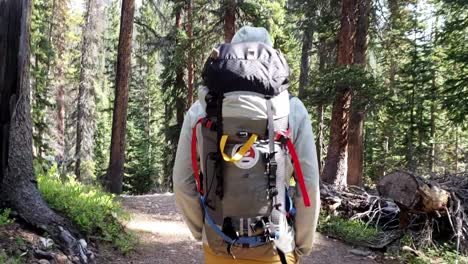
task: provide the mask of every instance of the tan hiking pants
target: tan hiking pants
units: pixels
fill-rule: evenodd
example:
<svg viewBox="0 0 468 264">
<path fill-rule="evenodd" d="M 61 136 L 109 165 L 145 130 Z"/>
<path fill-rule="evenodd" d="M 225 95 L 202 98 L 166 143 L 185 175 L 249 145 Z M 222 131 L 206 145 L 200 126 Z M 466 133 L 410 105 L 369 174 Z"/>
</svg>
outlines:
<svg viewBox="0 0 468 264">
<path fill-rule="evenodd" d="M 224 255 L 218 255 L 211 250 L 208 246 L 204 245 L 205 264 L 282 264 L 278 255 L 272 257 L 253 259 L 234 259 L 230 256 Z M 288 264 L 299 264 L 300 262 L 298 257 L 292 252 L 285 255 Z"/>
</svg>

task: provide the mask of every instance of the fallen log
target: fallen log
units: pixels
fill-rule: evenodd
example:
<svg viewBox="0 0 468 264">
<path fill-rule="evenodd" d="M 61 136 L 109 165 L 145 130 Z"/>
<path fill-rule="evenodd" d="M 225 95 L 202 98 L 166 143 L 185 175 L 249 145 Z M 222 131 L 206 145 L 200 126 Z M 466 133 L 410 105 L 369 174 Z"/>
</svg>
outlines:
<svg viewBox="0 0 468 264">
<path fill-rule="evenodd" d="M 439 213 L 446 210 L 449 198 L 449 193 L 445 190 L 439 187 L 437 183 L 426 181 L 422 178 L 408 172 L 398 171 L 382 177 L 377 186 L 378 191 L 380 196 L 389 198 L 395 201 L 400 207 L 402 209 L 413 211 L 428 213 L 433 213 L 431 212 Z"/>
<path fill-rule="evenodd" d="M 341 216 L 350 219 L 360 219 L 366 223 L 379 226 L 385 232 L 396 234 L 410 234 L 418 245 L 426 246 L 438 241 L 444 242 L 449 241 L 454 242 L 462 253 L 468 254 L 468 221 L 467 217 L 468 211 L 464 206 L 468 201 L 468 175 L 451 175 L 424 177 L 401 171 L 397 171 L 383 177 L 377 184 L 377 191 L 364 189 L 352 186 L 343 189 L 339 189 L 325 183 L 321 184 L 321 191 L 322 208 L 329 213 Z M 367 243 L 358 243 L 370 247 L 376 246 L 380 248 L 388 245 L 385 241 L 380 245 L 371 241 Z M 393 238 L 387 241 L 394 241 L 393 236 L 387 236 Z"/>
</svg>

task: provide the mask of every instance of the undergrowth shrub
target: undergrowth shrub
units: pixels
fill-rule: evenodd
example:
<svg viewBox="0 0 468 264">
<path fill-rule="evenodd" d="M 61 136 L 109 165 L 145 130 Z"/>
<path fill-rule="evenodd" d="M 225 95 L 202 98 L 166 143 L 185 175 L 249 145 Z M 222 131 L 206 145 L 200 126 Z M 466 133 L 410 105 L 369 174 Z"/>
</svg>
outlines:
<svg viewBox="0 0 468 264">
<path fill-rule="evenodd" d="M 24 262 L 22 257 L 20 256 L 12 257 L 8 256 L 3 250 L 1 251 L 0 252 L 0 263 L 3 264 L 23 264 Z"/>
<path fill-rule="evenodd" d="M 435 241 L 429 246 L 424 247 L 420 246 L 418 248 L 415 237 L 407 234 L 401 239 L 402 246 L 407 247 L 414 250 L 414 252 L 408 252 L 406 249 L 399 253 L 401 254 L 400 257 L 405 263 L 414 264 L 430 264 L 449 263 L 468 264 L 468 257 L 463 255 L 459 252 L 457 252 L 455 243 L 445 243 L 441 244 Z M 414 254 L 415 251 L 418 254 Z"/>
<path fill-rule="evenodd" d="M 11 209 L 7 208 L 8 209 L 0 209 L 0 227 L 5 226 L 12 223 L 13 221 L 10 217 Z"/>
<path fill-rule="evenodd" d="M 130 252 L 135 244 L 136 240 L 135 236 L 124 229 L 121 221 L 129 221 L 130 215 L 124 211 L 119 202 L 115 201 L 114 196 L 105 192 L 100 188 L 95 186 L 82 184 L 70 177 L 66 180 L 60 179 L 55 165 L 46 173 L 38 176 L 38 186 L 44 198 L 53 209 L 61 213 L 68 218 L 86 235 L 102 241 L 106 241 L 111 243 L 124 253 Z"/>
<path fill-rule="evenodd" d="M 363 222 L 359 220 L 353 220 L 345 219 L 339 216 L 332 215 L 328 215 L 322 212 L 320 215 L 318 230 L 323 233 L 342 239 L 346 241 L 368 241 L 372 240 L 376 238 L 379 232 L 379 230 L 374 227 L 370 226 Z"/>
</svg>

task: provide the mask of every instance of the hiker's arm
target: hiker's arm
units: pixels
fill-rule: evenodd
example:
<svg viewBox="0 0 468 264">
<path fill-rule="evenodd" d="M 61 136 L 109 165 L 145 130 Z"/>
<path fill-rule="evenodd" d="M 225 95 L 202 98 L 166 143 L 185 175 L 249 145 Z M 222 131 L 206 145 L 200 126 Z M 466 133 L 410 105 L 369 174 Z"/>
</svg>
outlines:
<svg viewBox="0 0 468 264">
<path fill-rule="evenodd" d="M 296 188 L 296 195 L 294 203 L 297 211 L 295 219 L 295 232 L 296 252 L 300 255 L 309 255 L 311 252 L 320 209 L 319 176 L 316 149 L 312 128 L 308 113 L 306 109 L 300 100 L 296 98 L 291 98 L 291 112 L 293 120 L 292 128 L 293 130 L 293 142 L 299 158 L 304 177 L 305 182 L 311 203 L 311 207 L 305 207 L 300 188 Z"/>
<path fill-rule="evenodd" d="M 198 117 L 201 107 L 199 103 L 195 103 L 186 114 L 181 131 L 177 150 L 173 173 L 173 180 L 175 197 L 177 206 L 181 211 L 184 217 L 184 219 L 195 239 L 200 240 L 202 239 L 203 218 L 199 195 L 196 186 L 196 182 L 191 164 L 191 150 L 190 152 L 192 134 L 191 136 L 192 129 Z"/>
</svg>

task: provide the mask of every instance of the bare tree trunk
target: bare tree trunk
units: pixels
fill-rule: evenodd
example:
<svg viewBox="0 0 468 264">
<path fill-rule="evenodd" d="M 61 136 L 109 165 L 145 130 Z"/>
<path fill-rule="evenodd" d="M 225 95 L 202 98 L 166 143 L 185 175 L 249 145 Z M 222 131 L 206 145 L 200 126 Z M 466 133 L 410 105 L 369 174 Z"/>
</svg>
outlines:
<svg viewBox="0 0 468 264">
<path fill-rule="evenodd" d="M 459 130 L 458 125 L 455 125 L 455 156 L 455 160 L 454 169 L 456 174 L 458 171 L 459 165 L 458 167 L 459 159 Z"/>
<path fill-rule="evenodd" d="M 82 165 L 92 161 L 93 155 L 93 143 L 95 120 L 95 87 L 97 67 L 101 37 L 101 33 L 99 20 L 99 16 L 101 16 L 102 6 L 101 0 L 88 0 L 85 22 L 83 33 L 80 80 L 78 92 L 77 121 L 76 131 L 75 164 L 75 174 L 77 179 L 84 182 L 91 182 L 93 174 L 89 169 L 82 166 Z"/>
<path fill-rule="evenodd" d="M 350 87 L 344 86 L 337 86 L 336 91 L 335 100 L 333 104 L 332 113 L 332 118 L 330 130 L 330 142 L 328 147 L 327 156 L 324 169 L 322 176 L 323 181 L 342 187 L 347 185 L 347 171 L 348 149 L 348 131 L 350 107 L 352 96 Z M 338 54 L 338 65 L 349 65 L 353 63 L 354 40 L 355 28 L 355 16 L 357 5 L 357 0 L 343 0 L 342 4 L 341 27 L 339 35 Z"/>
<path fill-rule="evenodd" d="M 348 167 L 347 182 L 351 185 L 361 186 L 363 179 L 364 143 L 363 145 L 364 125 L 366 106 L 367 102 L 357 102 L 357 99 L 364 100 L 368 100 L 358 96 L 354 96 L 353 105 L 351 108 L 351 113 L 349 129 Z M 358 13 L 354 51 L 354 64 L 359 66 L 365 68 L 366 64 L 367 41 L 369 22 L 370 0 L 358 0 Z"/>
<path fill-rule="evenodd" d="M 349 134 L 348 161 L 348 169 L 347 180 L 349 185 L 361 186 L 363 182 L 363 163 L 364 159 L 363 152 L 364 123 L 365 115 L 364 111 L 353 110 L 351 112 L 350 122 L 350 126 L 348 130 Z"/>
<path fill-rule="evenodd" d="M 310 58 L 310 54 L 312 49 L 313 35 L 314 31 L 311 25 L 308 25 L 304 31 L 303 36 L 301 56 L 301 60 L 300 71 L 299 81 L 298 96 L 300 99 L 304 99 L 304 93 L 307 86 L 309 82 L 309 74 Z"/>
<path fill-rule="evenodd" d="M 435 137 L 436 129 L 436 123 L 435 125 L 436 119 L 436 93 L 435 72 L 433 72 L 432 81 L 431 98 L 430 119 L 430 125 L 431 123 L 430 132 L 431 143 L 430 154 L 430 159 L 429 168 L 430 172 L 434 172 L 435 162 L 435 146 L 436 146 L 435 142 L 436 136 Z"/>
<path fill-rule="evenodd" d="M 317 157 L 319 169 L 319 173 L 321 174 L 323 167 L 323 151 L 324 137 L 323 133 L 324 129 L 324 107 L 323 105 L 319 105 L 318 107 L 317 105 L 317 110 L 318 128 L 316 138 L 316 147 Z"/>
<path fill-rule="evenodd" d="M 121 25 L 119 38 L 118 53 L 116 76 L 116 87 L 114 105 L 111 143 L 110 158 L 108 174 L 109 181 L 107 187 L 109 191 L 116 194 L 120 194 L 122 190 L 124 168 L 125 156 L 127 112 L 128 106 L 129 80 L 131 68 L 131 55 L 133 28 L 133 23 L 135 7 L 135 0 L 123 0 L 122 5 Z"/>
<path fill-rule="evenodd" d="M 225 0 L 224 3 L 225 12 L 224 15 L 224 38 L 226 43 L 230 43 L 235 33 L 236 29 L 236 1 L 234 0 Z"/>
<path fill-rule="evenodd" d="M 415 109 L 414 111 L 415 105 L 416 85 L 416 80 L 414 76 L 412 76 L 412 92 L 410 98 L 410 123 L 408 128 L 407 137 L 407 156 L 406 158 L 408 170 L 413 173 L 416 171 L 416 167 L 417 167 L 416 161 L 414 157 L 414 145 L 415 121 Z M 416 42 L 414 42 L 414 51 L 416 54 L 417 50 Z M 416 38 L 416 31 L 414 31 L 414 35 Z"/>
<path fill-rule="evenodd" d="M 65 89 L 63 84 L 60 84 L 57 88 L 56 98 L 57 112 L 56 111 L 57 117 L 57 122 L 56 126 L 57 134 L 57 144 L 60 148 L 58 155 L 58 156 L 61 162 L 65 156 L 64 152 L 65 146 L 65 103 Z"/>
<path fill-rule="evenodd" d="M 179 129 L 182 128 L 183 120 L 184 119 L 185 105 L 184 100 L 180 97 L 179 96 L 176 100 L 176 119 Z M 179 67 L 176 71 L 175 85 L 175 89 L 179 91 L 183 91 L 185 87 L 184 78 L 184 69 L 183 67 Z M 181 27 L 181 23 L 182 11 L 180 8 L 176 13 L 176 17 L 175 26 L 178 29 L 182 28 Z"/>
<path fill-rule="evenodd" d="M 430 157 L 429 168 L 430 172 L 435 172 L 435 159 L 436 137 L 436 121 L 437 101 L 436 103 L 437 97 L 437 92 L 436 75 L 437 77 L 436 67 L 434 67 L 432 71 L 431 88 L 431 92 L 430 125 L 431 123 L 430 132 L 431 145 L 430 150 Z M 433 38 L 432 42 L 437 44 L 438 38 L 438 34 L 437 27 L 439 19 L 436 15 L 436 19 L 433 28 Z M 434 45 L 434 50 L 436 47 Z"/>
<path fill-rule="evenodd" d="M 194 60 L 193 47 L 194 49 L 193 42 L 194 42 L 193 37 L 193 10 L 192 1 L 194 0 L 188 0 L 187 5 L 187 25 L 186 29 L 190 44 L 188 55 L 187 78 L 188 87 L 187 104 L 187 108 L 188 108 L 192 105 L 193 99 L 193 93 L 194 89 L 193 85 L 194 79 Z"/>
<path fill-rule="evenodd" d="M 407 162 L 408 170 L 411 172 L 415 172 L 416 168 L 416 162 L 414 158 L 414 146 L 413 142 L 414 138 L 414 128 L 415 120 L 414 115 L 415 93 L 415 84 L 413 84 L 412 93 L 410 99 L 410 123 L 408 128 L 407 137 Z"/>
<path fill-rule="evenodd" d="M 79 234 L 69 221 L 52 211 L 43 199 L 36 185 L 36 180 L 33 170 L 32 135 L 32 124 L 30 102 L 29 64 L 29 31 L 31 4 L 30 0 L 0 0 L 0 147 L 0 201 L 13 208 L 24 221 L 32 226 L 49 234 L 65 253 L 69 254 L 74 263 L 90 263 L 90 255 L 77 238 Z"/>
</svg>

